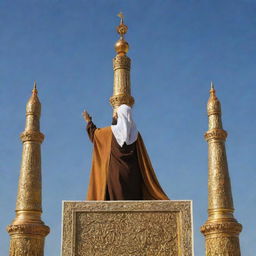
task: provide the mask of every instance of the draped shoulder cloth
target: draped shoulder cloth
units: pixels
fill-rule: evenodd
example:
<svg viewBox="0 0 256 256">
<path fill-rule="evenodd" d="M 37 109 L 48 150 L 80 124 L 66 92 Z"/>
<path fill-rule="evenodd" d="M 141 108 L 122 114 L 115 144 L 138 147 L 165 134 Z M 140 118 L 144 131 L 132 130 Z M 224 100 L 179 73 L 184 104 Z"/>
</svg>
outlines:
<svg viewBox="0 0 256 256">
<path fill-rule="evenodd" d="M 112 135 L 111 127 L 97 128 L 94 134 L 93 144 L 94 144 L 93 154 L 92 165 L 89 184 L 88 189 L 87 200 L 105 200 L 106 196 L 106 189 L 108 173 L 110 156 L 111 150 Z M 143 200 L 167 200 L 169 199 L 161 187 L 158 181 L 153 168 L 146 149 L 142 137 L 138 133 L 138 138 L 136 143 L 137 153 L 140 168 L 143 179 Z"/>
</svg>

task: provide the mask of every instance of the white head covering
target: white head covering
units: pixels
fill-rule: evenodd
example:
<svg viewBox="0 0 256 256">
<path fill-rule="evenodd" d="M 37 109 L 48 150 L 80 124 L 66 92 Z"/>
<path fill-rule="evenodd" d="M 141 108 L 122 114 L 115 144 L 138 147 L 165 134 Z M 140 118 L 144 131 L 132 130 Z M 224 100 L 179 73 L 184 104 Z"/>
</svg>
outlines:
<svg viewBox="0 0 256 256">
<path fill-rule="evenodd" d="M 129 145 L 133 143 L 137 140 L 138 135 L 138 131 L 136 127 L 136 125 L 132 118 L 131 107 L 128 106 L 124 104 L 121 104 L 117 110 L 118 117 L 116 125 L 112 125 L 111 128 L 114 135 L 119 145 L 122 147 L 125 142 L 128 146 Z"/>
</svg>

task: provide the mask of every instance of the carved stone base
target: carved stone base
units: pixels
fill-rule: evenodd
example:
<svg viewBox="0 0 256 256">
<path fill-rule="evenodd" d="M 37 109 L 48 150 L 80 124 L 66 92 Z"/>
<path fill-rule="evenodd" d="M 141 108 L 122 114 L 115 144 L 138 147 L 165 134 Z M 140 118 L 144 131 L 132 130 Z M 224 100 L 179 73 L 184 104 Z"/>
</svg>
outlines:
<svg viewBox="0 0 256 256">
<path fill-rule="evenodd" d="M 125 256 L 188 256 L 193 256 L 192 235 L 192 205 L 191 201 L 95 201 L 73 202 L 64 201 L 63 204 L 63 219 L 62 256 Z"/>
</svg>

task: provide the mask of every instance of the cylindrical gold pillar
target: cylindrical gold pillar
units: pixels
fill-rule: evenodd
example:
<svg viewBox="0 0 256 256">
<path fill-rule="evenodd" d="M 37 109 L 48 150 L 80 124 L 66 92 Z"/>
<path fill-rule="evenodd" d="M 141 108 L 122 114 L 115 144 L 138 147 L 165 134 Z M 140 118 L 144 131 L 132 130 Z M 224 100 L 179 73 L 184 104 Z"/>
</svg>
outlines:
<svg viewBox="0 0 256 256">
<path fill-rule="evenodd" d="M 49 227 L 45 225 L 41 219 L 42 210 L 41 179 L 41 153 L 40 148 L 45 136 L 40 131 L 40 121 L 41 105 L 37 95 L 36 83 L 32 92 L 32 95 L 27 104 L 26 111 L 26 125 L 25 130 L 20 136 L 23 143 L 23 149 L 20 174 L 16 206 L 16 217 L 11 225 L 6 228 L 11 237 L 10 246 L 10 256 L 23 256 L 27 255 L 32 256 L 44 256 L 44 243 L 45 237 L 50 231 Z"/>
<path fill-rule="evenodd" d="M 120 25 L 117 27 L 117 31 L 120 35 L 120 39 L 116 42 L 115 47 L 117 54 L 113 60 L 114 80 L 113 91 L 113 95 L 110 99 L 110 103 L 113 108 L 113 116 L 115 113 L 117 108 L 122 104 L 126 104 L 132 107 L 134 103 L 134 99 L 131 95 L 130 71 L 131 66 L 131 62 L 130 58 L 126 54 L 129 49 L 129 44 L 125 41 L 124 36 L 129 28 L 123 23 L 123 16 L 120 12 L 119 16 L 121 19 Z"/>
<path fill-rule="evenodd" d="M 210 92 L 210 96 L 207 107 L 209 122 L 209 129 L 205 134 L 205 138 L 208 143 L 208 219 L 205 224 L 201 227 L 201 231 L 204 235 L 206 240 L 206 256 L 226 256 L 228 255 L 233 256 L 240 256 L 239 234 L 242 229 L 242 225 L 237 222 L 233 215 L 234 210 L 233 203 L 231 186 L 228 168 L 225 146 L 225 141 L 228 133 L 222 129 L 221 110 L 221 105 L 215 94 L 215 91 L 212 84 Z"/>
</svg>

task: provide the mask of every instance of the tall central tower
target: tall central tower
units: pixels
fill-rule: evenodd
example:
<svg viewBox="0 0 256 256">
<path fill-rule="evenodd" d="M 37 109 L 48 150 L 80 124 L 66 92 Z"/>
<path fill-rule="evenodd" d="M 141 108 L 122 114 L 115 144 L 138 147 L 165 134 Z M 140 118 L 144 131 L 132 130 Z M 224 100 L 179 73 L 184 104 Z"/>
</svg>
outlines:
<svg viewBox="0 0 256 256">
<path fill-rule="evenodd" d="M 123 18 L 124 18 L 122 13 L 117 15 L 121 18 L 120 23 L 121 24 L 117 27 L 117 31 L 120 36 L 119 40 L 115 43 L 115 50 L 117 54 L 113 60 L 114 80 L 113 91 L 113 95 L 110 99 L 110 103 L 113 108 L 113 115 L 115 114 L 116 110 L 121 104 L 125 104 L 133 107 L 134 102 L 134 98 L 131 96 L 131 92 L 130 73 L 131 62 L 130 58 L 126 55 L 129 49 L 129 43 L 125 40 L 124 35 L 128 32 L 128 27 L 124 23 Z"/>
</svg>

